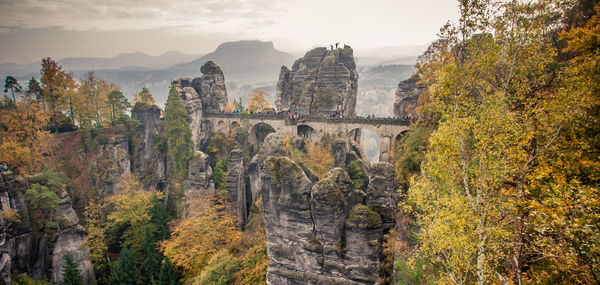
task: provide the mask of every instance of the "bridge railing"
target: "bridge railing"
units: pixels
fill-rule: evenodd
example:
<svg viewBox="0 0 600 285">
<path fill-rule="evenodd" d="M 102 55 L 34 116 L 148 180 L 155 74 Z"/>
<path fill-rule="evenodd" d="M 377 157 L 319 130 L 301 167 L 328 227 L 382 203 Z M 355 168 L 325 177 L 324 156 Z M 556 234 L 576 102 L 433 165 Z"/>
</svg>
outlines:
<svg viewBox="0 0 600 285">
<path fill-rule="evenodd" d="M 244 113 L 234 113 L 212 112 L 204 112 L 203 117 L 224 118 L 229 118 L 252 119 L 283 120 L 292 124 L 301 124 L 304 122 L 311 122 L 340 123 L 368 124 L 373 125 L 403 125 L 405 126 L 410 124 L 410 118 L 377 118 L 349 117 L 341 118 L 337 117 L 335 118 L 323 116 L 302 116 L 297 119 L 289 119 L 288 115 L 283 113 L 256 113 L 252 114 Z"/>
</svg>

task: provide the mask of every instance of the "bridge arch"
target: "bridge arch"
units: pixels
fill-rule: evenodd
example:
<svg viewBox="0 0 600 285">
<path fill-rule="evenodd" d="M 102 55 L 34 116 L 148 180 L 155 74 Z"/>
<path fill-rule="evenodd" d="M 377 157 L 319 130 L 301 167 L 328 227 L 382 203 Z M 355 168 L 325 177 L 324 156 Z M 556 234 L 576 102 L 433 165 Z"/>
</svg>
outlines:
<svg viewBox="0 0 600 285">
<path fill-rule="evenodd" d="M 232 121 L 234 122 L 231 122 L 229 130 L 229 132 L 232 132 L 236 130 L 237 128 L 241 127 L 240 124 L 236 121 Z"/>
<path fill-rule="evenodd" d="M 381 151 L 381 139 L 376 132 L 374 132 L 371 128 L 359 127 L 355 127 L 347 132 L 346 137 L 346 141 L 353 141 L 359 144 L 369 160 L 369 161 L 373 162 L 377 162 L 379 159 Z"/>
<path fill-rule="evenodd" d="M 312 127 L 309 125 L 305 124 L 301 124 L 297 126 L 297 135 L 307 140 L 312 142 L 317 140 L 318 138 L 318 134 L 316 130 Z"/>
<path fill-rule="evenodd" d="M 261 122 L 254 124 L 250 130 L 248 137 L 248 142 L 252 144 L 256 144 L 257 143 L 262 144 L 262 143 L 268 134 L 271 133 L 276 132 L 275 128 L 269 124 L 264 122 Z"/>
</svg>

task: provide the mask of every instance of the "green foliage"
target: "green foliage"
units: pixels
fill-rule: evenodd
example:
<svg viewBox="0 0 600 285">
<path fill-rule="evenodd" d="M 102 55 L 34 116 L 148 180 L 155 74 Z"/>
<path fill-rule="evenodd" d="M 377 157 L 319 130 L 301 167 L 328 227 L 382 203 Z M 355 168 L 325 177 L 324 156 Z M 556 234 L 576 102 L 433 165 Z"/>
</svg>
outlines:
<svg viewBox="0 0 600 285">
<path fill-rule="evenodd" d="M 411 178 L 415 175 L 420 174 L 421 170 L 421 164 L 425 157 L 425 152 L 428 146 L 429 138 L 435 127 L 436 126 L 423 121 L 412 122 L 410 130 L 401 135 L 400 139 L 394 144 L 394 150 L 392 153 L 398 181 L 404 190 L 408 189 Z"/>
<path fill-rule="evenodd" d="M 145 87 L 143 87 L 142 90 L 134 95 L 133 101 L 138 105 L 138 103 L 142 105 L 150 106 L 154 104 L 155 104 L 155 100 L 149 90 Z"/>
<path fill-rule="evenodd" d="M 195 278 L 194 285 L 225 285 L 229 284 L 233 273 L 239 268 L 239 264 L 234 256 L 226 249 L 221 249 L 213 255 L 205 268 L 204 268 L 199 277 Z"/>
<path fill-rule="evenodd" d="M 396 260 L 395 267 L 397 275 L 398 284 L 415 284 L 413 285 L 422 284 L 433 284 L 427 277 L 425 270 L 425 266 L 422 260 L 417 260 L 414 265 L 409 266 L 404 258 L 397 258 Z"/>
<path fill-rule="evenodd" d="M 44 226 L 47 230 L 53 231 L 58 228 L 54 210 L 58 207 L 60 199 L 57 193 L 62 190 L 64 178 L 64 176 L 50 170 L 44 170 L 39 174 L 29 179 L 32 184 L 26 191 L 25 193 L 31 212 L 31 217 L 35 231 L 43 230 Z"/>
<path fill-rule="evenodd" d="M 357 161 L 353 161 L 345 167 L 349 175 L 352 180 L 354 187 L 354 189 L 365 190 L 367 186 L 369 181 L 369 177 L 362 171 Z"/>
<path fill-rule="evenodd" d="M 226 176 L 227 174 L 225 170 L 226 170 L 225 161 L 224 159 L 220 159 L 217 163 L 213 169 L 213 178 L 215 183 L 215 187 L 218 189 L 224 190 L 226 186 Z"/>
<path fill-rule="evenodd" d="M 180 273 L 176 270 L 168 258 L 164 258 L 163 262 L 160 268 L 159 276 L 158 280 L 157 285 L 174 285 L 178 284 L 181 277 Z"/>
<path fill-rule="evenodd" d="M 16 101 L 14 93 L 20 93 L 22 92 L 22 88 L 14 77 L 10 76 L 6 76 L 5 80 L 4 91 L 5 93 L 9 91 L 7 90 L 11 90 L 11 93 L 13 98 L 13 102 L 17 102 Z"/>
<path fill-rule="evenodd" d="M 126 116 L 125 113 L 131 106 L 127 99 L 121 91 L 117 90 L 114 90 L 108 94 L 108 104 L 111 110 L 111 125 L 114 126 L 118 119 L 124 116 Z"/>
<path fill-rule="evenodd" d="M 27 198 L 30 206 L 36 209 L 41 209 L 45 211 L 43 212 L 49 213 L 49 211 L 56 209 L 60 200 L 58 196 L 51 187 L 35 183 L 30 186 L 26 191 Z"/>
<path fill-rule="evenodd" d="M 158 276 L 161 267 L 161 263 L 163 256 L 157 251 L 155 238 L 148 226 L 144 230 L 144 239 L 141 245 L 145 251 L 143 257 L 143 261 L 140 267 L 140 281 L 144 284 L 150 284 L 158 280 Z"/>
<path fill-rule="evenodd" d="M 52 285 L 53 283 L 47 280 L 36 280 L 29 276 L 27 275 L 22 274 L 18 275 L 13 275 L 12 280 L 15 285 Z"/>
<path fill-rule="evenodd" d="M 46 169 L 42 171 L 42 172 L 35 176 L 30 178 L 29 179 L 30 182 L 39 184 L 46 185 L 55 189 L 59 188 L 63 183 L 65 181 L 65 177 L 62 173 L 58 173 L 48 169 Z"/>
<path fill-rule="evenodd" d="M 33 76 L 29 81 L 28 86 L 28 90 L 24 93 L 26 93 L 26 95 L 31 97 L 38 101 L 43 101 L 44 99 L 43 95 L 43 91 L 38 81 L 37 82 Z"/>
<path fill-rule="evenodd" d="M 175 165 L 175 176 L 181 179 L 185 179 L 188 174 L 188 165 L 191 158 L 192 158 L 194 147 L 191 137 L 191 131 L 187 120 L 188 114 L 181 98 L 173 86 L 169 93 L 165 108 L 165 115 L 166 125 L 165 129 L 168 145 L 168 152 Z"/>
<path fill-rule="evenodd" d="M 64 265 L 62 275 L 63 280 L 62 284 L 67 285 L 84 285 L 83 279 L 77 267 L 70 252 L 67 252 L 64 256 Z"/>
<path fill-rule="evenodd" d="M 110 284 L 118 285 L 135 285 L 137 278 L 136 269 L 130 252 L 127 248 L 123 248 L 118 259 L 114 263 L 112 267 L 113 268 L 111 277 L 110 278 Z"/>
</svg>

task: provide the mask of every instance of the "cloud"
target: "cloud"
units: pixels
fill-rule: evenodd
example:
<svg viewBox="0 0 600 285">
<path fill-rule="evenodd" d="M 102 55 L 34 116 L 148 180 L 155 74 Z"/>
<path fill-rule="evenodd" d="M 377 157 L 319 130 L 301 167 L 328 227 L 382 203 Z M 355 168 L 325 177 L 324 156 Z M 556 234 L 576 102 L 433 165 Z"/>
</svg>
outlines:
<svg viewBox="0 0 600 285">
<path fill-rule="evenodd" d="M 178 1 L 160 0 L 150 0 L 146 1 L 138 0 L 121 1 L 113 0 L 35 0 L 9 1 L 1 0 L 0 5 L 0 26 L 17 27 L 26 29 L 50 27 L 59 27 L 64 29 L 84 31 L 91 30 L 103 31 L 110 30 L 133 30 L 165 27 L 192 26 L 199 31 L 218 31 L 227 32 L 264 25 L 264 19 L 274 19 L 286 11 L 281 6 L 279 1 L 263 0 L 182 0 Z"/>
</svg>

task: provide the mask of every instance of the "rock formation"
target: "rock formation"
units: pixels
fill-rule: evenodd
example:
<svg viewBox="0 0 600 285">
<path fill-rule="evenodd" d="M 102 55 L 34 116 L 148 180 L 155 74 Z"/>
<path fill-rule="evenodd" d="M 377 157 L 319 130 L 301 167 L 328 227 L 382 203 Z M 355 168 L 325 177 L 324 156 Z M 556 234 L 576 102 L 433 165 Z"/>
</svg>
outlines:
<svg viewBox="0 0 600 285">
<path fill-rule="evenodd" d="M 181 78 L 172 82 L 172 86 L 179 92 L 185 104 L 188 115 L 188 119 L 192 133 L 192 139 L 198 150 L 206 143 L 211 131 L 211 125 L 202 121 L 202 112 L 218 112 L 223 111 L 228 101 L 224 75 L 220 67 L 210 60 L 201 67 L 202 76 L 194 78 Z"/>
<path fill-rule="evenodd" d="M 211 167 L 209 164 L 209 156 L 197 150 L 189 164 L 188 173 L 188 178 L 186 182 L 187 187 L 186 187 L 184 192 L 185 202 L 185 213 L 190 206 L 189 203 L 199 198 L 214 197 L 215 193 L 215 184 L 212 176 L 213 172 Z"/>
<path fill-rule="evenodd" d="M 87 235 L 84 228 L 79 223 L 79 218 L 73 209 L 70 197 L 64 189 L 57 193 L 59 200 L 58 204 L 53 214 L 56 217 L 58 232 L 50 234 L 34 232 L 27 202 L 24 195 L 26 186 L 26 182 L 20 177 L 15 177 L 11 172 L 0 174 L 0 204 L 1 208 L 0 217 L 1 228 L 0 235 L 0 283 L 11 284 L 10 273 L 26 273 L 38 280 L 50 277 L 51 281 L 57 284 L 61 284 L 64 253 L 68 252 L 72 254 L 85 283 L 92 285 L 95 281 L 94 274 L 89 256 L 90 252 L 85 242 Z M 17 219 L 10 213 L 17 213 L 19 218 Z"/>
<path fill-rule="evenodd" d="M 335 112 L 342 113 L 347 116 L 355 115 L 358 75 L 352 49 L 345 45 L 343 49 L 327 50 L 327 48 L 316 48 L 306 53 L 304 57 L 297 60 L 292 67 L 291 72 L 286 66 L 282 67 L 276 89 L 276 105 L 279 110 L 288 110 L 292 112 L 302 112 L 306 114 L 313 114 L 328 115 Z"/>
<path fill-rule="evenodd" d="M 166 144 L 166 139 L 164 135 L 165 122 L 160 118 L 161 110 L 155 105 L 150 106 L 142 104 L 136 104 L 132 110 L 132 118 L 142 122 L 136 131 L 136 135 L 131 143 L 134 145 L 135 149 L 131 159 L 133 162 L 133 171 L 141 180 L 147 186 L 151 186 L 160 190 L 165 180 L 168 166 L 166 151 L 161 150 L 160 144 Z"/>
<path fill-rule="evenodd" d="M 91 174 L 91 182 L 95 189 L 98 189 L 98 194 L 105 198 L 119 192 L 121 188 L 120 181 L 123 175 L 131 172 L 131 162 L 129 152 L 129 142 L 127 138 L 122 138 L 110 142 L 106 145 L 101 147 L 99 152 L 90 163 L 89 172 Z"/>
<path fill-rule="evenodd" d="M 359 163 L 361 170 L 364 167 L 370 181 L 365 193 L 360 189 L 355 189 L 351 179 L 343 168 L 337 167 L 330 170 L 324 178 L 318 181 L 301 165 L 282 155 L 283 151 L 278 151 L 283 138 L 277 134 L 270 134 L 265 141 L 265 145 L 270 145 L 269 149 L 262 149 L 251 163 L 259 164 L 260 184 L 263 202 L 268 252 L 270 261 L 267 276 L 267 284 L 376 284 L 379 277 L 383 235 L 385 230 L 394 225 L 394 211 L 397 201 L 395 178 L 392 165 L 388 163 L 376 163 L 370 170 L 367 163 Z M 345 161 L 361 161 L 353 150 L 340 151 L 343 144 L 335 142 L 336 156 L 345 153 Z M 342 160 L 337 157 L 336 162 L 343 165 Z"/>
<path fill-rule="evenodd" d="M 396 97 L 394 105 L 394 115 L 398 118 L 406 118 L 411 116 L 411 110 L 414 110 L 417 104 L 419 95 L 425 90 L 425 87 L 417 85 L 417 83 L 421 78 L 416 74 L 408 79 L 403 81 L 398 84 L 398 88 L 396 92 Z"/>
<path fill-rule="evenodd" d="M 226 179 L 226 189 L 227 193 L 226 198 L 226 207 L 229 213 L 237 218 L 238 222 L 238 228 L 242 229 L 246 222 L 248 213 L 247 200 L 247 190 L 242 155 L 242 151 L 238 149 L 234 149 L 230 153 L 227 167 L 228 171 Z"/>
</svg>

